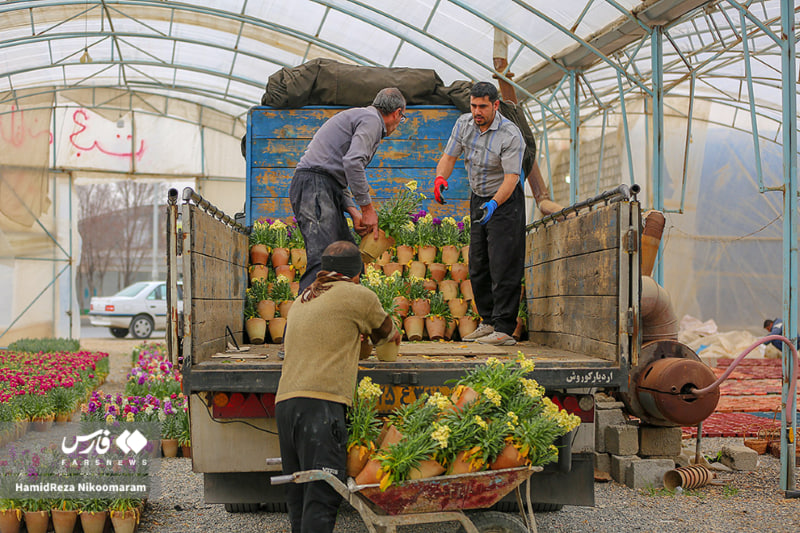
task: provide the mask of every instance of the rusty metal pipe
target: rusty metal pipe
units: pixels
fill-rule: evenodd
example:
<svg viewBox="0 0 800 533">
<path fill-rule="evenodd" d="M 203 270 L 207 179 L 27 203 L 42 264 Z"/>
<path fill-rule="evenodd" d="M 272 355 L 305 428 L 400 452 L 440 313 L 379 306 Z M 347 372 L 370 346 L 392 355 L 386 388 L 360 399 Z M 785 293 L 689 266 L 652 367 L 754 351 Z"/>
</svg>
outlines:
<svg viewBox="0 0 800 533">
<path fill-rule="evenodd" d="M 678 332 L 678 320 L 672 308 L 669 293 L 649 276 L 642 276 L 641 310 L 642 330 L 642 342 L 667 339 L 677 340 Z"/>
</svg>

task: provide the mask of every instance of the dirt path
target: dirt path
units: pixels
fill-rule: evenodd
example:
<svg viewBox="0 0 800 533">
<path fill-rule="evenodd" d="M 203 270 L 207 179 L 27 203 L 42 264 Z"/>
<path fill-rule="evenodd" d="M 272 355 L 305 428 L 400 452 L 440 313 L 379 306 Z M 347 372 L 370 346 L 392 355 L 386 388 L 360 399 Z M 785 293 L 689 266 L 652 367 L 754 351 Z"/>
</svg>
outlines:
<svg viewBox="0 0 800 533">
<path fill-rule="evenodd" d="M 101 388 L 106 393 L 116 394 L 124 392 L 127 374 L 131 368 L 132 364 L 131 359 L 131 354 L 134 347 L 141 344 L 144 341 L 133 339 L 83 339 L 81 342 L 81 349 L 87 351 L 109 353 L 110 370 L 109 375 Z"/>
</svg>

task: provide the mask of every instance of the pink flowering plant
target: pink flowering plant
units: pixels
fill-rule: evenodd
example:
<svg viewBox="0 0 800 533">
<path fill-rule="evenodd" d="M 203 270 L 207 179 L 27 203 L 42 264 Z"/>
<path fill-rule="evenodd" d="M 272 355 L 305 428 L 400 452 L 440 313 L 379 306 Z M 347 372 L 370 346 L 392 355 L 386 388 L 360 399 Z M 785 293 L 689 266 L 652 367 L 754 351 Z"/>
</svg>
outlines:
<svg viewBox="0 0 800 533">
<path fill-rule="evenodd" d="M 169 360 L 166 351 L 166 344 L 144 345 L 137 350 L 138 356 L 132 368 L 128 373 L 125 393 L 130 396 L 145 396 L 149 394 L 159 398 L 179 393 L 181 389 L 182 376 Z"/>
</svg>

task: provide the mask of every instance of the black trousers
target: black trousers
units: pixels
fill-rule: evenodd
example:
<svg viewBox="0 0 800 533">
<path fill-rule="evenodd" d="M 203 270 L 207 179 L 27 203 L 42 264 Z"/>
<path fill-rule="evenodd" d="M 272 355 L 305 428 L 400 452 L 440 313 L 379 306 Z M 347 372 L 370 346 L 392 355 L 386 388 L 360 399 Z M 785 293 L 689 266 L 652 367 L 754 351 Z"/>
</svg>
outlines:
<svg viewBox="0 0 800 533">
<path fill-rule="evenodd" d="M 525 213 L 524 194 L 521 187 L 517 186 L 508 200 L 498 207 L 488 222 L 484 226 L 477 223 L 482 215 L 480 206 L 492 198 L 471 195 L 470 202 L 471 225 L 470 229 L 469 272 L 477 309 L 484 322 L 491 324 L 498 331 L 511 335 L 515 329 L 521 293 L 521 287 L 524 270 L 525 244 Z"/>
<path fill-rule="evenodd" d="M 299 228 L 304 239 L 307 256 L 307 268 L 300 280 L 300 292 L 309 286 L 316 278 L 317 273 L 321 270 L 321 259 L 324 248 L 336 241 L 343 240 L 354 242 L 344 214 L 346 207 L 343 189 L 333 178 L 324 173 L 308 169 L 297 169 L 290 184 L 289 193 L 290 202 Z"/>
<path fill-rule="evenodd" d="M 276 403 L 276 413 L 283 472 L 289 474 L 299 471 L 315 469 L 325 470 L 346 483 L 346 453 L 347 433 L 345 404 L 309 398 L 293 398 Z M 325 533 L 333 531 L 341 497 L 330 485 L 322 481 L 301 484 L 287 483 L 287 507 L 293 533 Z"/>
</svg>

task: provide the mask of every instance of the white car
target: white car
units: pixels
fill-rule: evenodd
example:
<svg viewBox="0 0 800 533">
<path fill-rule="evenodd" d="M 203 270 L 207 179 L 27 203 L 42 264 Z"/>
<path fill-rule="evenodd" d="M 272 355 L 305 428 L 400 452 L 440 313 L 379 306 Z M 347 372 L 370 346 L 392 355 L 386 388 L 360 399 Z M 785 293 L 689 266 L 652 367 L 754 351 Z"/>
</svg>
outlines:
<svg viewBox="0 0 800 533">
<path fill-rule="evenodd" d="M 133 337 L 142 339 L 149 338 L 154 330 L 166 330 L 167 302 L 166 297 L 167 293 L 166 283 L 162 281 L 145 281 L 132 284 L 111 297 L 95 297 L 91 298 L 89 315 L 92 326 L 108 327 L 113 337 L 122 338 L 130 332 Z M 178 306 L 180 311 L 182 305 L 182 285 L 178 284 Z"/>
</svg>

